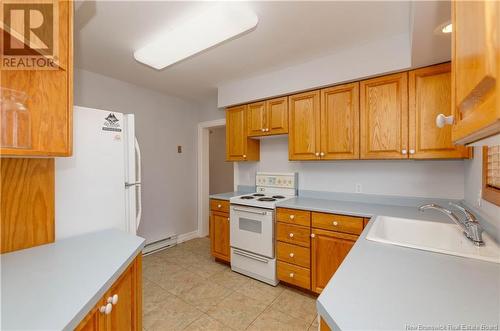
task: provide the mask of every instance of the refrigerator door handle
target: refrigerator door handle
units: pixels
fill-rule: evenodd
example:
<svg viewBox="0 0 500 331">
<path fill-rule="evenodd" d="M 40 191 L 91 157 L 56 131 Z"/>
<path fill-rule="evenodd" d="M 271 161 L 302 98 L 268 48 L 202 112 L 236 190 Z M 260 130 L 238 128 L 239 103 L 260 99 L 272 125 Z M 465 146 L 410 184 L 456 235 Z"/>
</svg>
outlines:
<svg viewBox="0 0 500 331">
<path fill-rule="evenodd" d="M 141 189 L 141 153 L 137 138 L 135 138 L 134 147 L 135 147 L 136 159 L 137 166 L 136 167 L 136 178 L 137 182 L 135 183 L 136 189 L 137 195 L 136 193 L 137 205 L 136 226 L 136 230 L 137 230 L 141 221 L 142 213 Z"/>
</svg>

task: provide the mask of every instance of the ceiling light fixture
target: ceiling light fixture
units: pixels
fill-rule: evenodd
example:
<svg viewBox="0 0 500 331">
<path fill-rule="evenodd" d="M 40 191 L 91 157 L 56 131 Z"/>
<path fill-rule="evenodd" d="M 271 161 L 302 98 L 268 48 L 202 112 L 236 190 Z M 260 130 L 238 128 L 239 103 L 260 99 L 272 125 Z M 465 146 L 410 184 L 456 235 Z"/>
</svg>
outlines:
<svg viewBox="0 0 500 331">
<path fill-rule="evenodd" d="M 159 70 L 169 66 L 244 33 L 256 27 L 258 20 L 257 15 L 248 9 L 241 6 L 230 6 L 216 5 L 196 15 L 192 16 L 186 21 L 171 29 L 165 31 L 158 37 L 145 46 L 139 49 L 134 52 L 134 58 L 138 61 Z"/>
<path fill-rule="evenodd" d="M 453 24 L 449 23 L 441 27 L 441 32 L 447 34 L 452 32 L 452 25 Z"/>
</svg>

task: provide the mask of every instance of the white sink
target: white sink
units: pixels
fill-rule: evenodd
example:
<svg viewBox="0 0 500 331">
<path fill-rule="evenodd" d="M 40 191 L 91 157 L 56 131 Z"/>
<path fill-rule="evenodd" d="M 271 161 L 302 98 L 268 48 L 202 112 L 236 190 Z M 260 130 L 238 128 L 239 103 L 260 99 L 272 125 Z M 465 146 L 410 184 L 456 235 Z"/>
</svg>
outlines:
<svg viewBox="0 0 500 331">
<path fill-rule="evenodd" d="M 492 262 L 496 263 L 500 263 L 500 248 L 490 236 L 483 231 L 484 246 L 478 247 L 468 240 L 456 224 L 448 223 L 442 223 L 418 220 L 381 216 L 377 216 L 366 237 L 367 240 L 385 243 L 428 251 L 464 257 Z"/>
</svg>

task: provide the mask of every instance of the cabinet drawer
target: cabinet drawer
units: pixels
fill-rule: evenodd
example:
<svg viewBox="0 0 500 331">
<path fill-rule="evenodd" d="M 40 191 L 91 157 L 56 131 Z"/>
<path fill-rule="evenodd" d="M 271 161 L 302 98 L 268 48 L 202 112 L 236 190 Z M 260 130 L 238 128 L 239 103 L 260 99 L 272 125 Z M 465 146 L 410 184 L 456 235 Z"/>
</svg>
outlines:
<svg viewBox="0 0 500 331">
<path fill-rule="evenodd" d="M 282 261 L 277 261 L 277 275 L 278 279 L 287 283 L 295 285 L 306 289 L 310 289 L 310 270 L 305 268 L 293 265 Z"/>
<path fill-rule="evenodd" d="M 309 227 L 306 227 L 281 223 L 277 222 L 277 240 L 280 241 L 298 245 L 306 247 L 310 247 L 310 237 L 311 231 Z"/>
<path fill-rule="evenodd" d="M 219 211 L 227 213 L 229 213 L 229 205 L 230 207 L 229 201 L 223 200 L 211 199 L 210 202 L 210 210 L 215 211 Z"/>
<path fill-rule="evenodd" d="M 277 259 L 282 261 L 300 266 L 307 268 L 310 268 L 310 249 L 305 247 L 290 244 L 282 242 L 277 242 Z"/>
<path fill-rule="evenodd" d="M 282 222 L 299 225 L 306 226 L 310 227 L 311 217 L 311 213 L 308 211 L 299 210 L 283 208 L 277 208 L 277 221 Z"/>
<path fill-rule="evenodd" d="M 335 231 L 354 234 L 360 234 L 363 229 L 363 218 L 341 215 L 324 213 L 312 212 L 312 227 L 317 228 Z"/>
</svg>

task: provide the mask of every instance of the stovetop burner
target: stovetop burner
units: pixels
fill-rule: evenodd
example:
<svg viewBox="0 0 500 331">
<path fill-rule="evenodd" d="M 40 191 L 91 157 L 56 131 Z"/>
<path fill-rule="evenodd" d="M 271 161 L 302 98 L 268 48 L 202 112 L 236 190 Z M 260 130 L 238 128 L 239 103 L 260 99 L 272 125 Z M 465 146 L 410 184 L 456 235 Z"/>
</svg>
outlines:
<svg viewBox="0 0 500 331">
<path fill-rule="evenodd" d="M 242 196 L 241 199 L 248 200 L 254 199 L 254 197 L 252 196 Z"/>
<path fill-rule="evenodd" d="M 275 198 L 267 197 L 261 197 L 263 198 L 259 198 L 258 201 L 264 201 L 269 202 L 276 201 L 276 199 Z"/>
<path fill-rule="evenodd" d="M 286 196 L 279 195 L 276 195 L 272 196 L 272 198 L 279 199 L 284 199 L 285 197 Z"/>
<path fill-rule="evenodd" d="M 257 193 L 255 194 L 253 194 L 253 196 L 258 197 L 264 197 L 265 195 L 266 194 Z"/>
</svg>

